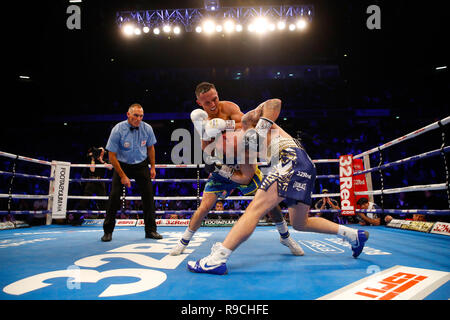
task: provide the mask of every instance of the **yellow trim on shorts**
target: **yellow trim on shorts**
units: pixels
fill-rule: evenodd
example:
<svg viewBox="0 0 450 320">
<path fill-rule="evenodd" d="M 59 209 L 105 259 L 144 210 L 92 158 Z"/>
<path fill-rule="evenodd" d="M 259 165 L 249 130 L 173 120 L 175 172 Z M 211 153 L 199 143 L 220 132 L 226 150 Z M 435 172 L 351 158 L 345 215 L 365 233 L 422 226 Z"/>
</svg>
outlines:
<svg viewBox="0 0 450 320">
<path fill-rule="evenodd" d="M 259 169 L 258 166 L 255 172 L 255 176 L 256 174 L 259 179 L 259 185 L 258 182 L 254 179 L 256 178 L 252 178 L 252 180 L 254 184 L 256 187 L 255 189 L 243 195 L 245 196 L 253 194 L 258 190 L 262 183 L 262 177 L 263 179 L 262 173 Z"/>
<path fill-rule="evenodd" d="M 251 195 L 255 193 L 256 193 L 256 192 L 259 188 L 258 184 L 257 186 L 256 184 L 256 188 L 250 192 L 245 194 L 244 195 L 244 196 Z"/>
</svg>

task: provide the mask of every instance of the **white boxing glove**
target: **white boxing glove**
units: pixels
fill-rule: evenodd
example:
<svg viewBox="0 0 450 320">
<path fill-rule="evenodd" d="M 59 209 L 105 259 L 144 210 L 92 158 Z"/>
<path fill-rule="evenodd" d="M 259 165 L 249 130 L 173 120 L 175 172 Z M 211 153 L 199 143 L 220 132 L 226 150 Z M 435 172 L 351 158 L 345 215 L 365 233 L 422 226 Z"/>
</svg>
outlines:
<svg viewBox="0 0 450 320">
<path fill-rule="evenodd" d="M 196 109 L 191 112 L 190 116 L 196 130 L 199 134 L 201 139 L 204 139 L 204 127 L 205 123 L 208 118 L 208 114 L 202 109 Z"/>
<path fill-rule="evenodd" d="M 205 132 L 207 136 L 211 137 L 215 137 L 227 128 L 227 124 L 225 120 L 219 118 L 215 118 L 206 122 L 205 127 Z"/>
<path fill-rule="evenodd" d="M 207 112 L 202 109 L 196 109 L 192 111 L 190 115 L 192 122 L 208 120 L 208 116 Z"/>
</svg>

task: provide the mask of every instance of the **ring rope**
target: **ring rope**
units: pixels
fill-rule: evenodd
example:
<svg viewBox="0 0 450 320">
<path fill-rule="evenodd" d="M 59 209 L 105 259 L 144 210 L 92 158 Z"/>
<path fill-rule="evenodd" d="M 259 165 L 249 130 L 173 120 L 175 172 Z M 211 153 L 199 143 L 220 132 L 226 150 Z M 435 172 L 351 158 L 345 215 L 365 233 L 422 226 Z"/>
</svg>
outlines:
<svg viewBox="0 0 450 320">
<path fill-rule="evenodd" d="M 172 164 L 157 164 L 156 163 L 155 168 L 165 168 L 169 169 L 182 168 L 193 169 L 204 168 L 205 164 L 176 164 L 178 165 Z M 70 167 L 85 168 L 85 167 L 89 168 L 93 167 L 94 168 L 112 168 L 112 164 L 70 164 Z M 316 160 L 312 160 L 313 163 L 338 163 L 340 159 L 318 159 Z M 262 166 L 267 166 L 270 164 L 266 162 L 259 162 L 255 165 Z"/>
<path fill-rule="evenodd" d="M 392 162 L 383 164 L 383 165 L 377 167 L 371 168 L 368 169 L 355 172 L 353 175 L 360 175 L 376 171 L 380 169 L 384 169 L 413 161 L 414 161 L 427 158 L 441 154 L 442 154 L 442 152 L 446 153 L 450 151 L 450 146 L 447 146 L 447 147 L 430 151 L 417 155 L 416 155 L 399 160 Z"/>
<path fill-rule="evenodd" d="M 383 209 L 374 209 L 368 210 L 360 209 L 356 209 L 355 212 L 368 213 L 402 214 L 423 214 L 439 216 L 442 215 L 449 215 L 450 210 L 446 209 L 442 210 L 432 209 Z M 196 210 L 156 210 L 155 214 L 159 215 L 166 214 L 193 214 Z M 52 212 L 49 210 L 13 210 L 9 213 L 18 214 L 47 214 Z M 106 210 L 67 210 L 67 213 L 94 214 L 102 214 L 106 213 Z M 210 211 L 209 214 L 243 214 L 246 210 L 224 210 L 222 211 Z M 315 209 L 311 209 L 309 213 L 338 213 L 342 211 L 339 209 L 329 209 L 325 210 Z M 123 213 L 128 214 L 142 214 L 144 210 L 124 210 Z M 0 210 L 0 215 L 10 214 L 5 210 Z M 288 210 L 284 209 L 283 208 L 282 213 L 288 213 Z"/>
<path fill-rule="evenodd" d="M 450 210 L 446 209 L 442 210 L 432 209 L 384 209 L 384 213 L 391 214 L 403 214 L 407 213 L 412 214 L 424 214 L 443 215 L 447 215 L 450 211 Z M 174 214 L 181 213 L 188 214 L 192 214 L 197 210 L 156 210 L 154 214 Z M 208 212 L 211 214 L 241 214 L 245 213 L 245 210 L 224 210 L 222 211 L 212 210 Z M 68 210 L 67 213 L 83 213 L 81 214 L 97 213 L 101 214 L 106 213 L 106 210 Z M 341 212 L 341 209 L 312 209 L 308 212 L 313 213 L 337 213 Z M 354 210 L 361 213 L 383 213 L 383 209 L 373 209 L 369 210 L 359 209 Z M 143 213 L 143 210 L 125 210 L 124 213 L 131 214 L 136 214 Z M 286 209 L 282 209 L 281 212 L 286 213 L 290 212 Z M 33 213 L 38 211 L 29 211 Z M 4 212 L 0 211 L 0 214 Z"/>
<path fill-rule="evenodd" d="M 433 184 L 409 186 L 405 187 L 388 189 L 383 190 L 384 194 L 390 194 L 404 192 L 408 192 L 432 190 L 445 190 L 447 187 L 446 183 L 442 183 L 438 184 Z M 15 194 L 11 194 L 12 199 L 49 199 L 54 197 L 51 195 L 37 195 Z M 197 196 L 176 196 L 170 197 L 155 196 L 154 200 L 197 200 Z M 82 199 L 103 200 L 107 200 L 109 196 L 90 196 L 68 195 L 67 199 Z M 365 191 L 355 192 L 355 195 L 369 195 L 367 194 L 377 195 L 381 195 L 381 190 L 374 190 L 372 191 Z M 332 193 L 328 194 L 313 194 L 311 198 L 334 197 L 339 197 L 340 193 Z M 252 200 L 254 196 L 232 196 L 225 198 L 228 200 Z M 126 200 L 141 200 L 141 196 L 126 196 Z M 0 194 L 0 198 L 9 198 L 10 194 Z"/>
<path fill-rule="evenodd" d="M 51 195 L 36 195 L 18 194 L 0 194 L 0 198 L 8 198 L 11 196 L 12 199 L 49 199 L 54 197 Z"/>
<path fill-rule="evenodd" d="M 403 192 L 423 191 L 428 190 L 443 190 L 447 187 L 445 183 L 441 183 L 439 184 L 417 185 L 398 188 L 386 189 L 382 190 L 384 194 L 389 194 Z M 197 200 L 197 196 L 170 196 L 166 197 L 160 196 L 155 196 L 154 199 L 157 200 Z M 106 196 L 87 196 L 69 195 L 67 199 L 85 199 L 102 200 L 106 200 L 109 198 Z M 329 194 L 312 194 L 311 198 L 335 197 L 339 197 L 341 193 L 333 193 Z M 252 200 L 255 196 L 231 196 L 226 198 L 226 200 Z M 365 195 L 369 194 L 376 195 L 380 195 L 382 191 L 380 190 L 375 190 L 371 191 L 365 191 L 355 192 L 355 195 Z M 126 199 L 129 200 L 141 200 L 141 196 L 127 196 Z"/>
<path fill-rule="evenodd" d="M 41 160 L 17 155 L 5 152 L 0 151 L 0 156 L 4 156 L 5 157 L 14 159 L 21 160 L 29 162 L 37 163 L 51 166 L 52 163 L 48 161 Z"/>
<path fill-rule="evenodd" d="M 13 175 L 16 177 L 33 178 L 45 180 L 53 180 L 55 179 L 50 177 L 44 176 L 29 174 L 27 174 L 15 172 L 0 171 L 0 175 L 4 175 L 9 176 Z"/>
<path fill-rule="evenodd" d="M 152 179 L 152 182 L 165 183 L 173 182 L 184 183 L 189 183 L 206 182 L 209 180 L 206 178 L 204 179 Z M 74 179 L 69 179 L 69 182 L 110 182 L 113 180 L 110 178 L 103 178 L 99 179 L 95 178 L 72 178 Z M 339 178 L 339 175 L 319 175 L 315 177 L 318 178 Z M 130 179 L 131 183 L 136 181 L 134 179 Z M 54 178 L 48 178 L 47 179 L 51 180 Z M 0 170 L 0 174 L 2 173 Z M 42 177 L 45 178 L 47 177 Z"/>
<path fill-rule="evenodd" d="M 355 192 L 355 195 L 381 195 L 382 191 L 385 194 L 390 194 L 404 192 L 426 191 L 427 190 L 443 190 L 447 187 L 445 183 L 439 183 L 437 184 L 418 185 L 403 187 L 395 188 L 380 190 L 367 191 L 363 191 Z"/>
<path fill-rule="evenodd" d="M 49 210 L 12 210 L 9 212 L 5 210 L 0 210 L 0 215 L 9 214 L 9 213 L 16 214 L 47 214 L 52 212 Z"/>
<path fill-rule="evenodd" d="M 439 122 L 443 125 L 447 125 L 450 121 L 450 116 L 447 117 L 441 120 L 435 122 L 429 125 L 415 131 L 398 138 L 384 144 L 378 147 L 371 149 L 360 154 L 354 156 L 353 158 L 360 158 L 366 156 L 364 155 L 369 155 L 378 151 L 392 146 L 403 141 L 405 141 L 412 138 L 420 135 L 431 130 L 433 130 L 440 127 Z"/>
</svg>

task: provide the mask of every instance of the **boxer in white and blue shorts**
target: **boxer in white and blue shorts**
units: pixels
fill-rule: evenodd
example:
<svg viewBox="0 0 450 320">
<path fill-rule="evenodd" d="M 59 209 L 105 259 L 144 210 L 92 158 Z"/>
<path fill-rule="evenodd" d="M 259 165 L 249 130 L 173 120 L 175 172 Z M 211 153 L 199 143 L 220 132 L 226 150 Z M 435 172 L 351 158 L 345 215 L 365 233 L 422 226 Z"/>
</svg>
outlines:
<svg viewBox="0 0 450 320">
<path fill-rule="evenodd" d="M 260 187 L 261 190 L 267 191 L 274 182 L 277 182 L 278 195 L 283 198 L 285 198 L 284 202 L 288 207 L 299 202 L 311 206 L 311 195 L 314 188 L 316 176 L 316 169 L 310 158 L 302 148 L 290 148 L 292 147 L 280 151 L 279 160 L 278 164 L 264 179 Z"/>
</svg>

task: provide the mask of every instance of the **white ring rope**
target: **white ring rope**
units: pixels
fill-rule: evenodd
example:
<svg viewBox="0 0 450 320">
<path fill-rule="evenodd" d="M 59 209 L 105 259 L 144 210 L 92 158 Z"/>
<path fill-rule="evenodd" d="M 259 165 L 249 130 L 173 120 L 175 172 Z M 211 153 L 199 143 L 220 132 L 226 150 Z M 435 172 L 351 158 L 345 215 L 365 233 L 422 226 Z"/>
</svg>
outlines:
<svg viewBox="0 0 450 320">
<path fill-rule="evenodd" d="M 3 175 L 10 176 L 14 175 L 18 177 L 22 177 L 39 179 L 46 180 L 50 180 L 54 179 L 50 177 L 37 175 L 20 173 L 15 172 L 15 173 L 10 172 L 0 171 L 0 175 Z"/>
<path fill-rule="evenodd" d="M 37 159 L 30 158 L 28 157 L 20 156 L 13 154 L 5 152 L 0 151 L 0 156 L 3 156 L 9 158 L 21 160 L 29 162 L 37 163 L 47 165 L 51 165 L 51 162 L 46 161 Z"/>
<path fill-rule="evenodd" d="M 369 213 L 373 213 L 396 214 L 400 213 L 407 214 L 420 214 L 426 213 L 438 215 L 441 214 L 446 214 L 450 213 L 450 210 L 422 209 L 372 209 L 368 210 L 360 209 L 356 209 L 355 212 Z M 159 215 L 164 214 L 180 213 L 185 214 L 192 214 L 197 210 L 189 209 L 182 209 L 178 210 L 155 210 L 155 214 Z M 211 214 L 241 214 L 245 213 L 245 210 L 212 210 L 208 212 Z M 95 214 L 102 214 L 106 213 L 106 210 L 67 210 L 68 213 Z M 313 213 L 337 213 L 341 212 L 341 209 L 312 209 L 308 212 Z M 127 210 L 129 209 L 123 211 L 124 213 L 129 214 L 136 214 L 143 213 L 143 210 Z M 284 213 L 289 213 L 288 209 L 282 209 L 281 212 Z M 42 212 L 40 211 L 31 211 L 34 212 Z M 19 213 L 22 211 L 16 211 Z M 41 211 L 44 213 L 47 211 Z"/>
<path fill-rule="evenodd" d="M 420 135 L 426 132 L 439 128 L 439 122 L 443 125 L 450 123 L 450 116 L 447 117 L 439 121 L 437 121 L 429 125 L 410 133 L 379 146 L 354 156 L 353 158 L 360 158 L 387 148 L 399 143 Z"/>
<path fill-rule="evenodd" d="M 156 163 L 155 168 L 165 168 L 172 169 L 176 168 L 195 169 L 204 168 L 205 164 L 157 164 Z M 112 168 L 112 164 L 70 164 L 70 167 L 83 168 Z M 318 159 L 316 160 L 312 160 L 313 163 L 338 163 L 340 159 Z M 259 166 L 268 166 L 269 164 L 265 162 L 260 162 L 256 163 Z"/>
<path fill-rule="evenodd" d="M 386 168 L 399 165 L 402 164 L 412 161 L 417 161 L 415 160 L 423 159 L 441 154 L 442 151 L 446 153 L 450 151 L 450 146 L 448 146 L 442 149 L 438 149 L 430 151 L 417 155 L 416 155 L 399 160 L 381 165 L 381 166 L 355 172 L 353 175 L 360 175 Z"/>
<path fill-rule="evenodd" d="M 50 195 L 36 195 L 18 194 L 0 194 L 0 198 L 8 198 L 10 197 L 14 199 L 49 199 L 54 197 Z"/>
<path fill-rule="evenodd" d="M 439 184 L 435 184 L 419 185 L 388 189 L 384 189 L 383 193 L 388 194 L 398 193 L 405 192 L 424 191 L 429 190 L 442 190 L 446 189 L 446 183 L 441 183 Z M 195 196 L 170 196 L 166 197 L 156 196 L 155 195 L 154 200 L 196 200 L 199 198 Z M 107 200 L 109 196 L 87 196 L 69 195 L 67 199 L 82 199 L 103 200 Z M 325 194 L 312 194 L 311 198 L 336 197 L 340 197 L 340 193 L 329 193 Z M 230 196 L 225 199 L 228 200 L 252 200 L 255 196 Z M 355 192 L 355 195 L 366 195 L 371 194 L 376 195 L 380 195 L 382 192 L 381 190 L 375 190 L 371 191 L 365 191 Z M 126 196 L 125 199 L 128 200 L 141 200 L 141 196 Z M 203 197 L 198 197 L 201 199 Z"/>
<path fill-rule="evenodd" d="M 206 178 L 202 179 L 152 179 L 152 182 L 156 182 L 163 183 L 168 182 L 189 183 L 204 182 L 209 181 L 207 180 L 209 179 Z M 70 182 L 111 182 L 113 178 L 103 178 L 99 179 L 95 178 L 81 178 L 77 179 L 69 179 Z M 326 178 L 339 178 L 339 175 L 319 175 L 315 178 L 317 179 Z M 134 179 L 130 179 L 131 183 L 136 181 Z M 0 173 L 1 175 L 1 170 Z"/>
</svg>

